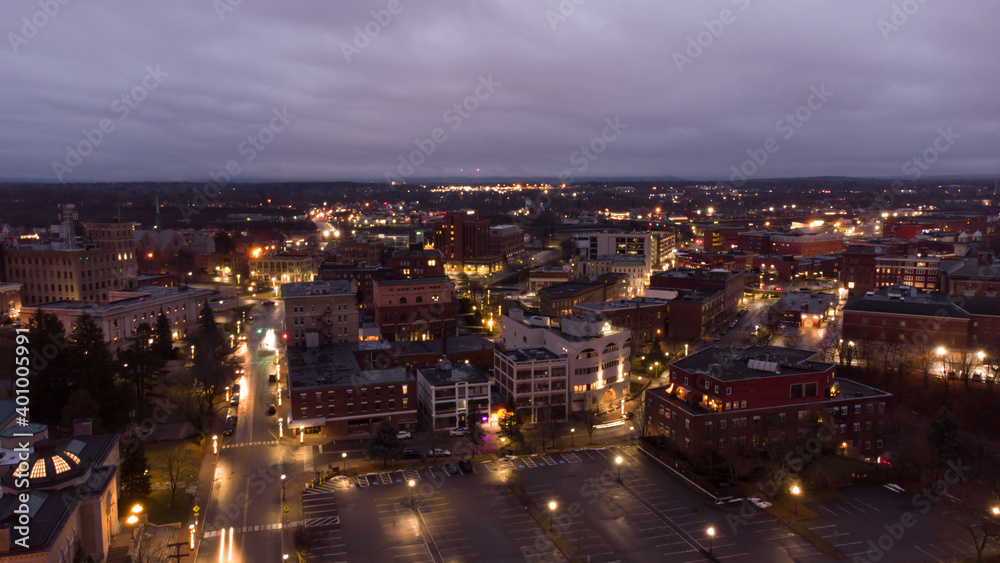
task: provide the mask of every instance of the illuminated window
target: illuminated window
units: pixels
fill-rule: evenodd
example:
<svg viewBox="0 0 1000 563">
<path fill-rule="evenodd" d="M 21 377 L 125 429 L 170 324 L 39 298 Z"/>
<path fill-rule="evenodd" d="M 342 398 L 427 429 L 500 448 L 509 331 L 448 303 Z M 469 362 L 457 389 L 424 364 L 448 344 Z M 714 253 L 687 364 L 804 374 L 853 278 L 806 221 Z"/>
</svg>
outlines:
<svg viewBox="0 0 1000 563">
<path fill-rule="evenodd" d="M 67 451 L 68 452 L 63 452 L 64 455 L 69 458 L 73 460 L 76 464 L 80 464 L 80 460 L 77 456 L 72 453 Z"/>
<path fill-rule="evenodd" d="M 52 458 L 56 473 L 60 474 L 69 470 L 70 468 L 69 466 L 63 458 L 57 455 Z"/>
<path fill-rule="evenodd" d="M 44 461 L 45 460 L 41 459 L 36 461 L 30 473 L 30 479 L 42 478 L 46 478 L 46 470 Z"/>
</svg>

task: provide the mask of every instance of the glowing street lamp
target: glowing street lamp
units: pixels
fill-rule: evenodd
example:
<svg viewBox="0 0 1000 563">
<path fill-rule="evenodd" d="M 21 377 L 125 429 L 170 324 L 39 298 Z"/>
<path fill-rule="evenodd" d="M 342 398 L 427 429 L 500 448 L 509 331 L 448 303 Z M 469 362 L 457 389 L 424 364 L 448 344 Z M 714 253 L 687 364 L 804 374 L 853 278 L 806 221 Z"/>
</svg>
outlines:
<svg viewBox="0 0 1000 563">
<path fill-rule="evenodd" d="M 617 466 L 617 480 L 620 484 L 621 481 L 620 472 L 623 459 L 620 455 L 615 458 L 615 462 Z"/>
<path fill-rule="evenodd" d="M 945 357 L 948 351 L 943 346 L 939 346 L 936 350 L 937 356 L 941 359 L 942 365 L 942 374 L 946 374 L 947 370 L 945 362 Z"/>
<path fill-rule="evenodd" d="M 346 465 L 345 469 L 349 469 L 349 462 L 347 459 L 347 453 L 345 452 L 342 453 L 342 458 L 344 461 Z"/>
<path fill-rule="evenodd" d="M 195 528 L 194 524 L 190 524 L 189 527 L 189 535 L 190 533 L 189 545 L 190 549 L 194 550 L 195 532 Z"/>
<path fill-rule="evenodd" d="M 283 438 L 283 420 L 280 420 L 279 418 L 279 438 Z"/>
<path fill-rule="evenodd" d="M 713 552 L 713 540 L 715 535 L 715 531 L 714 527 L 710 527 L 706 530 L 709 537 L 709 555 L 711 556 Z"/>
<path fill-rule="evenodd" d="M 629 434 L 629 443 L 631 446 L 634 430 L 634 426 L 630 426 L 629 429 L 630 433 Z"/>
<path fill-rule="evenodd" d="M 413 494 L 415 486 L 415 480 L 412 479 L 408 481 L 408 485 L 410 490 L 410 503 L 411 509 L 414 505 L 414 499 Z"/>
<path fill-rule="evenodd" d="M 571 447 L 575 447 L 574 443 L 575 429 L 576 428 L 571 428 Z"/>
<path fill-rule="evenodd" d="M 214 454 L 218 454 L 218 436 L 214 434 L 212 438 L 213 442 L 213 452 Z"/>
<path fill-rule="evenodd" d="M 797 485 L 792 487 L 791 491 L 793 495 L 794 503 L 794 513 L 797 517 L 797 499 L 801 492 L 801 490 Z"/>
<path fill-rule="evenodd" d="M 300 439 L 300 444 L 304 444 L 304 429 L 302 429 L 299 431 Z"/>
<path fill-rule="evenodd" d="M 285 485 L 286 475 L 282 474 L 280 477 L 282 485 L 281 486 L 281 500 L 284 501 L 285 499 Z"/>
<path fill-rule="evenodd" d="M 550 511 L 550 522 L 549 531 L 551 532 L 553 527 L 554 515 L 557 505 L 556 501 L 553 500 L 548 503 L 548 507 Z"/>
</svg>

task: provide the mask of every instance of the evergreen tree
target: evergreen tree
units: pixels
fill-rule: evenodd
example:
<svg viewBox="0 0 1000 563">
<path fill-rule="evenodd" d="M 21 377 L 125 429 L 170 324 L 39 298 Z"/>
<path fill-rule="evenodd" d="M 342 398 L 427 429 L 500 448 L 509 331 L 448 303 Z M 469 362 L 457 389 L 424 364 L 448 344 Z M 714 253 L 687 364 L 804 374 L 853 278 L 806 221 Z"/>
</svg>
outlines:
<svg viewBox="0 0 1000 563">
<path fill-rule="evenodd" d="M 388 419 L 384 419 L 379 425 L 374 436 L 366 450 L 366 454 L 373 460 L 381 458 L 384 466 L 388 464 L 388 460 L 393 459 L 401 459 L 404 448 L 404 443 L 397 435 L 399 428 Z"/>
<path fill-rule="evenodd" d="M 70 372 L 71 363 L 67 353 L 69 345 L 62 322 L 56 316 L 39 309 L 29 322 L 28 345 L 32 374 L 30 421 L 54 426 L 59 424 L 62 409 L 73 390 L 73 379 Z"/>
<path fill-rule="evenodd" d="M 122 496 L 123 501 L 135 500 L 144 498 L 151 493 L 151 486 L 148 471 L 150 467 L 145 452 L 143 442 L 133 437 L 121 443 L 121 460 L 120 473 Z"/>
<path fill-rule="evenodd" d="M 173 358 L 173 341 L 172 332 L 169 320 L 161 309 L 154 327 L 154 344 L 158 354 L 165 360 L 169 360 Z"/>
<path fill-rule="evenodd" d="M 141 323 L 135 330 L 134 334 L 127 338 L 128 345 L 126 349 L 121 352 L 120 357 L 123 363 L 122 371 L 124 378 L 132 384 L 135 392 L 136 405 L 141 411 L 145 408 L 150 388 L 167 373 L 163 368 L 166 362 L 158 354 L 154 347 L 155 338 L 153 328 L 147 323 Z"/>
<path fill-rule="evenodd" d="M 962 451 L 962 445 L 959 431 L 961 426 L 947 407 L 942 407 L 937 416 L 930 423 L 930 442 L 936 451 L 936 462 L 939 467 L 947 466 L 948 462 L 957 463 Z"/>
<path fill-rule="evenodd" d="M 499 436 L 506 439 L 502 447 L 503 450 L 516 452 L 519 446 L 523 446 L 524 438 L 522 429 L 523 423 L 518 415 L 514 412 L 508 412 L 498 420 L 499 428 Z"/>
<path fill-rule="evenodd" d="M 129 404 L 122 402 L 115 384 L 115 375 L 117 366 L 107 343 L 102 329 L 91 315 L 84 313 L 76 321 L 67 352 L 75 373 L 74 378 L 77 389 L 70 398 L 70 403 L 75 402 L 74 397 L 87 400 L 79 405 L 66 404 L 63 411 L 62 422 L 67 424 L 67 410 L 79 417 L 91 417 L 98 428 L 109 428 L 124 422 Z M 84 406 L 93 407 L 94 412 L 88 413 Z"/>
</svg>

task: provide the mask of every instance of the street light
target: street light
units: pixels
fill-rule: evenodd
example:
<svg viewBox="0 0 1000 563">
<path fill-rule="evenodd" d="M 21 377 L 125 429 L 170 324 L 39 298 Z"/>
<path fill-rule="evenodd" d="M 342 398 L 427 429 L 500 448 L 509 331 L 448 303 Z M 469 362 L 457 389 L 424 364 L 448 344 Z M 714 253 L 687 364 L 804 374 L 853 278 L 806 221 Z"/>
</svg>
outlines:
<svg viewBox="0 0 1000 563">
<path fill-rule="evenodd" d="M 715 533 L 714 527 L 710 527 L 706 530 L 709 537 L 709 555 L 711 556 L 713 552 L 713 541 Z"/>
<path fill-rule="evenodd" d="M 575 428 L 571 428 L 571 447 L 574 447 L 575 449 L 574 440 L 575 432 Z"/>
<path fill-rule="evenodd" d="M 189 543 L 190 549 L 194 550 L 195 525 L 190 523 L 189 528 L 190 536 Z"/>
<path fill-rule="evenodd" d="M 550 511 L 550 522 L 549 531 L 552 532 L 554 517 L 554 513 L 557 507 L 557 503 L 553 500 L 548 503 L 548 507 Z"/>
<path fill-rule="evenodd" d="M 344 452 L 342 454 L 342 459 L 345 461 L 346 465 L 345 470 L 348 469 L 349 469 L 349 462 L 347 459 L 347 454 L 348 453 Z"/>
<path fill-rule="evenodd" d="M 992 509 L 992 511 L 993 515 L 998 516 L 1000 516 L 1000 507 L 996 506 L 995 505 Z"/>
<path fill-rule="evenodd" d="M 410 504 L 411 508 L 414 506 L 414 502 L 413 493 L 415 486 L 415 480 L 412 479 L 408 481 L 408 485 L 410 490 Z"/>
<path fill-rule="evenodd" d="M 620 472 L 623 459 L 620 455 L 615 458 L 615 462 L 617 466 L 617 480 L 620 484 L 621 481 Z"/>
<path fill-rule="evenodd" d="M 218 437 L 217 435 L 213 435 L 212 440 L 213 438 L 213 452 L 214 454 L 218 454 Z"/>
<path fill-rule="evenodd" d="M 801 489 L 797 485 L 792 487 L 791 491 L 793 495 L 794 503 L 794 513 L 797 517 L 797 502 L 798 496 L 801 492 Z"/>
<path fill-rule="evenodd" d="M 946 347 L 939 346 L 936 350 L 937 356 L 941 359 L 942 365 L 942 374 L 947 375 L 947 370 L 945 362 L 945 357 L 947 353 Z"/>
<path fill-rule="evenodd" d="M 285 484 L 286 476 L 287 475 L 283 474 L 280 476 L 281 482 L 281 500 L 284 501 L 285 499 Z"/>
<path fill-rule="evenodd" d="M 634 426 L 630 426 L 629 429 L 630 433 L 629 434 L 629 443 L 631 446 L 633 434 L 634 430 Z"/>
</svg>

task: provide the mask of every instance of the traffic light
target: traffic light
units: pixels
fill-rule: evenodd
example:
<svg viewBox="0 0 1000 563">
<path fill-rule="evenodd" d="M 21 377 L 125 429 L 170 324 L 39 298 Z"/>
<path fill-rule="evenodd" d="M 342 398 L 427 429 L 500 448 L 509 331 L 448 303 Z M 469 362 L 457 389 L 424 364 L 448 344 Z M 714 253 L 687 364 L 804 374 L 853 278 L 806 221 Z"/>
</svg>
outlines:
<svg viewBox="0 0 1000 563">
<path fill-rule="evenodd" d="M 257 334 L 261 334 L 262 333 L 262 329 L 261 328 L 257 328 L 256 331 Z"/>
<path fill-rule="evenodd" d="M 283 333 L 282 336 L 282 337 L 285 341 L 286 339 L 287 341 L 288 335 L 287 333 Z"/>
</svg>

